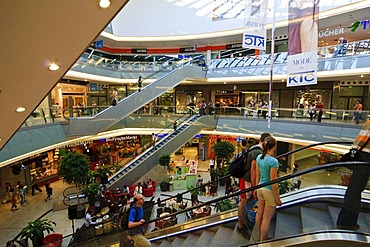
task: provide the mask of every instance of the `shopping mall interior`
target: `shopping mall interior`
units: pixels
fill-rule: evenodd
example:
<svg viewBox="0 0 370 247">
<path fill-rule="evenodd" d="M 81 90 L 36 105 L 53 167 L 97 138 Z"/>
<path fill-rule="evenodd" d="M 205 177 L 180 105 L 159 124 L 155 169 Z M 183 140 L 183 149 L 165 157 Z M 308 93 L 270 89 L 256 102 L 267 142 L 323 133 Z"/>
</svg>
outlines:
<svg viewBox="0 0 370 247">
<path fill-rule="evenodd" d="M 260 50 L 243 47 L 243 28 L 248 18 L 246 1 L 214 0 L 158 0 L 155 5 L 142 0 L 89 0 L 73 1 L 57 0 L 45 4 L 0 2 L 0 15 L 4 46 L 0 67 L 4 68 L 0 85 L 0 110 L 7 119 L 0 124 L 0 196 L 2 201 L 0 215 L 4 219 L 0 232 L 0 246 L 14 239 L 16 246 L 25 246 L 32 239 L 22 240 L 21 233 L 29 222 L 45 218 L 56 223 L 53 227 L 56 234 L 48 237 L 56 239 L 50 246 L 127 246 L 127 231 L 120 228 L 123 185 L 129 185 L 131 195 L 137 182 L 147 182 L 150 178 L 154 183 L 144 189 L 144 218 L 148 222 L 145 236 L 156 246 L 332 246 L 348 246 L 367 245 L 370 241 L 370 190 L 363 191 L 358 231 L 336 229 L 336 221 L 352 171 L 339 162 L 370 116 L 369 21 L 370 0 L 327 1 L 318 3 L 317 58 L 317 84 L 289 86 L 289 64 L 289 8 L 310 1 L 298 0 L 268 0 L 266 12 L 266 49 Z M 244 222 L 250 237 L 244 237 L 237 227 L 237 206 L 240 200 L 239 179 L 228 177 L 228 166 L 234 155 L 258 143 L 259 136 L 265 132 L 271 133 L 278 143 L 275 154 L 279 162 L 278 182 L 283 205 L 279 206 L 270 226 L 270 240 L 259 242 L 251 205 L 247 206 Z M 92 202 L 87 197 L 76 194 L 73 184 L 67 183 L 60 175 L 62 162 L 71 153 L 83 153 L 89 158 L 89 169 L 96 182 L 102 184 Z M 224 162 L 219 161 L 215 146 L 225 142 L 231 144 L 233 150 Z M 84 227 L 85 214 L 92 205 L 97 214 L 94 226 Z M 7 182 L 15 188 L 17 211 L 10 207 L 11 193 L 7 193 Z M 85 206 L 81 217 L 73 214 L 79 199 Z M 25 187 L 26 203 L 20 199 L 18 182 Z M 47 198 L 45 187 L 47 180 L 53 189 L 52 199 Z M 32 195 L 34 175 L 41 190 Z M 171 165 L 160 165 L 163 156 L 170 156 Z M 210 168 L 210 163 L 215 158 L 216 168 Z"/>
</svg>

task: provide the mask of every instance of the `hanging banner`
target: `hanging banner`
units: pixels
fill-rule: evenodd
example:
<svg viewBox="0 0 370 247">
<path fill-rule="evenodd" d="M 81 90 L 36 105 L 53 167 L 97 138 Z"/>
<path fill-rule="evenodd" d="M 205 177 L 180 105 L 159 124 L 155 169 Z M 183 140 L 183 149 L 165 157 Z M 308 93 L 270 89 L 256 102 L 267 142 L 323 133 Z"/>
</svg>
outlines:
<svg viewBox="0 0 370 247">
<path fill-rule="evenodd" d="M 268 0 L 246 0 L 245 7 L 245 15 L 244 24 L 243 39 L 242 44 L 244 48 L 256 49 L 261 50 L 266 50 L 266 27 L 265 29 L 267 12 L 268 11 L 267 6 Z"/>
<path fill-rule="evenodd" d="M 287 70 L 288 76 L 287 83 L 287 87 L 296 86 L 301 86 L 317 84 L 317 58 L 318 36 L 318 4 L 319 0 L 289 0 L 289 7 L 288 32 L 288 57 Z"/>
<path fill-rule="evenodd" d="M 213 0 L 212 20 L 215 21 L 229 19 L 237 18 L 243 11 L 244 9 L 244 4 L 242 0 Z"/>
</svg>

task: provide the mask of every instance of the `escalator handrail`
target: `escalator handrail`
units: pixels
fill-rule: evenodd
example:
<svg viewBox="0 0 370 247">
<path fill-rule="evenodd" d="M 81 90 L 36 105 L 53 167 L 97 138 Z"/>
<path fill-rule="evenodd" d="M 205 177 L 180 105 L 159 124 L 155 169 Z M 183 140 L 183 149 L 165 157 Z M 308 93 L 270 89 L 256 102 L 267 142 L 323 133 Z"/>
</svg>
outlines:
<svg viewBox="0 0 370 247">
<path fill-rule="evenodd" d="M 338 162 L 330 163 L 318 166 L 311 168 L 292 174 L 281 177 L 271 181 L 260 184 L 255 186 L 226 195 L 203 203 L 201 203 L 195 206 L 189 207 L 184 210 L 179 211 L 165 216 L 146 221 L 146 224 L 169 217 L 177 215 L 185 212 L 221 201 L 248 192 L 270 185 L 299 176 L 309 173 L 329 168 L 344 166 L 349 166 L 370 165 L 370 162 L 363 162 L 355 161 L 357 162 L 348 161 L 346 162 Z"/>
</svg>

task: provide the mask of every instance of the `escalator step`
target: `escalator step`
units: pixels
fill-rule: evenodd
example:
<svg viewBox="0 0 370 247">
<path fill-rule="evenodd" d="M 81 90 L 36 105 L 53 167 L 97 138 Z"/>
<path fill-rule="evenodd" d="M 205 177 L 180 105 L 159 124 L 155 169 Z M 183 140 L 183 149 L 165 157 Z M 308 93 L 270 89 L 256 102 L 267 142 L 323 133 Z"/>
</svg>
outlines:
<svg viewBox="0 0 370 247">
<path fill-rule="evenodd" d="M 166 239 L 164 239 L 158 247 L 171 247 L 172 246 L 170 241 L 169 241 Z"/>
<path fill-rule="evenodd" d="M 210 246 L 209 243 L 212 242 L 213 239 L 216 233 L 207 229 L 205 230 L 204 230 L 195 244 L 194 247 L 197 247 Z"/>
<path fill-rule="evenodd" d="M 357 223 L 361 226 L 360 227 L 359 231 L 367 233 L 370 232 L 370 214 L 364 213 L 361 212 L 358 218 L 358 219 Z M 334 226 L 336 226 L 336 222 L 340 211 L 341 209 L 338 207 L 329 206 L 328 209 L 330 215 Z"/>
<path fill-rule="evenodd" d="M 212 241 L 209 246 L 219 247 L 226 246 L 236 246 L 230 243 L 232 239 L 230 239 L 231 234 L 232 236 L 233 230 L 233 229 L 227 227 L 221 226 L 220 226 L 215 235 Z"/>
<path fill-rule="evenodd" d="M 318 208 L 304 207 L 302 205 L 301 210 L 302 229 L 304 233 L 309 232 L 318 231 L 328 229 L 334 229 L 334 225 L 329 215 L 328 210 L 316 209 Z"/>
<path fill-rule="evenodd" d="M 200 236 L 201 235 L 193 234 L 195 233 L 190 233 L 186 238 L 183 243 L 182 246 L 183 247 L 194 247 L 196 242 L 197 242 Z"/>
<path fill-rule="evenodd" d="M 301 218 L 299 214 L 294 214 L 286 212 L 280 211 L 277 214 L 275 230 L 275 234 L 274 238 L 276 239 L 281 238 L 288 236 L 289 236 L 302 233 L 302 225 Z"/>
<path fill-rule="evenodd" d="M 185 239 L 179 236 L 177 237 L 172 241 L 171 245 L 174 246 L 182 246 L 183 242 L 184 244 Z"/>
</svg>

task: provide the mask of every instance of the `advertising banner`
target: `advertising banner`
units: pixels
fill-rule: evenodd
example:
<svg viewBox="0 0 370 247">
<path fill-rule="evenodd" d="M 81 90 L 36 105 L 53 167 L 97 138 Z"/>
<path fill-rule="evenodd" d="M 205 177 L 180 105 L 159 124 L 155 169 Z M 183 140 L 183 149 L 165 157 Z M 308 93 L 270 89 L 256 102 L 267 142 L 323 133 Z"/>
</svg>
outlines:
<svg viewBox="0 0 370 247">
<path fill-rule="evenodd" d="M 289 0 L 289 7 L 288 32 L 288 57 L 287 70 L 288 76 L 287 83 L 287 87 L 296 86 L 301 86 L 317 84 L 317 58 L 318 36 L 318 4 L 319 0 Z"/>
<path fill-rule="evenodd" d="M 244 1 L 242 0 L 213 0 L 212 20 L 215 21 L 229 19 L 237 18 L 242 12 L 244 9 Z"/>
<path fill-rule="evenodd" d="M 266 50 L 266 31 L 265 24 L 266 26 L 267 6 L 268 0 L 247 0 L 245 7 L 245 16 L 244 23 L 243 40 L 242 42 L 243 48 L 246 48 L 262 50 Z"/>
</svg>

